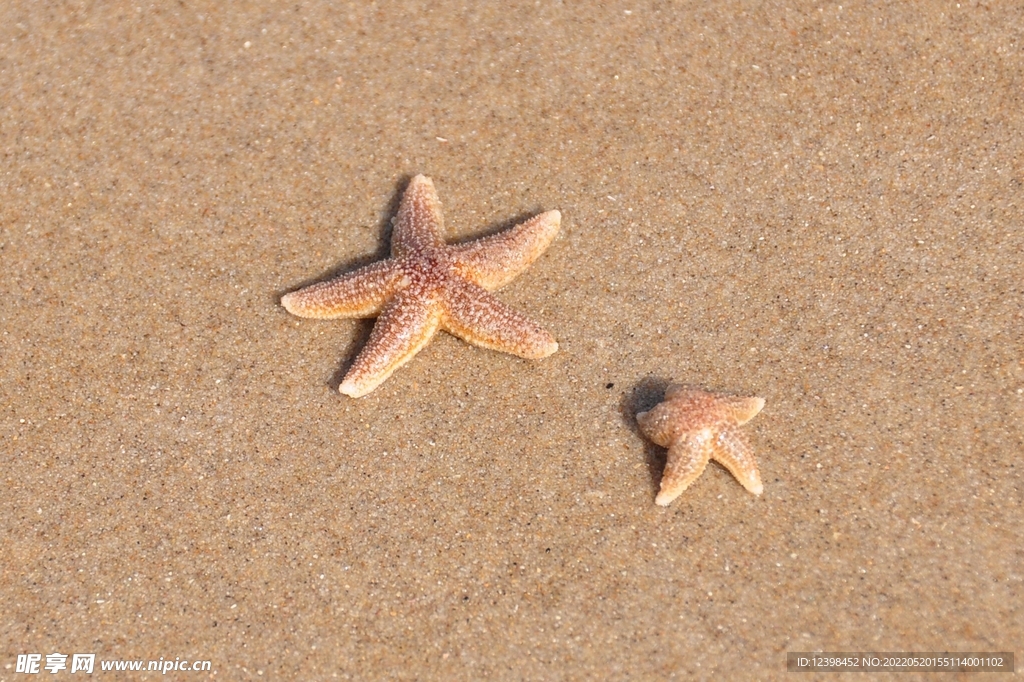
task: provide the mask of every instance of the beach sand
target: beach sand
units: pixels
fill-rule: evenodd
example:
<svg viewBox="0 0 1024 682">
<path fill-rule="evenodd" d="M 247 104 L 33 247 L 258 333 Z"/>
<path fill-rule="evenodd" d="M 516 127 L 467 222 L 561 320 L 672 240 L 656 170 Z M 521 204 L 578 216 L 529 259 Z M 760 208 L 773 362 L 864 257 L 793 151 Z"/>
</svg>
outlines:
<svg viewBox="0 0 1024 682">
<path fill-rule="evenodd" d="M 429 3 L 4 3 L 0 10 L 0 454 L 0 680 L 18 680 L 17 655 L 93 653 L 101 679 L 611 680 L 784 678 L 788 651 L 1024 651 L 1024 228 L 1024 10 L 1017 2 L 873 4 L 682 2 L 471 4 L 443 0 Z M 421 172 L 435 180 L 453 242 L 496 232 L 547 209 L 562 211 L 562 231 L 547 252 L 497 296 L 553 332 L 561 350 L 540 362 L 484 351 L 443 333 L 378 389 L 360 400 L 339 395 L 336 386 L 367 338 L 373 320 L 299 320 L 279 306 L 281 294 L 388 255 L 389 222 L 408 179 Z M 640 436 L 634 416 L 658 402 L 670 381 L 766 399 L 766 409 L 746 426 L 765 486 L 755 498 L 716 463 L 668 509 L 653 504 L 666 452 Z M 101 660 L 211 661 L 208 672 L 100 673 Z"/>
</svg>

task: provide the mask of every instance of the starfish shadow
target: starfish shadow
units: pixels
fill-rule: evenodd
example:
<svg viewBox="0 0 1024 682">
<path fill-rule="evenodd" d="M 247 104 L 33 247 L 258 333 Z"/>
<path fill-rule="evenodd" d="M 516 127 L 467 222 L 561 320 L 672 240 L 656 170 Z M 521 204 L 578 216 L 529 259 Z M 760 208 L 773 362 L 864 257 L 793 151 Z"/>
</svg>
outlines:
<svg viewBox="0 0 1024 682">
<path fill-rule="evenodd" d="M 300 281 L 293 285 L 275 290 L 272 295 L 275 303 L 279 304 L 282 296 L 314 284 L 334 279 L 346 273 L 375 262 L 391 258 L 391 239 L 393 230 L 392 219 L 397 215 L 404 194 L 413 176 L 405 174 L 398 181 L 385 210 L 381 214 L 378 224 L 378 231 L 380 238 L 377 249 L 373 252 L 344 260 L 323 273 Z M 482 230 L 474 234 L 445 242 L 453 245 L 466 243 L 504 232 L 540 214 L 542 210 L 538 209 L 534 211 L 523 212 L 510 219 L 488 225 Z M 366 330 L 372 327 L 372 319 Z"/>
<path fill-rule="evenodd" d="M 378 222 L 378 232 L 381 236 L 376 251 L 342 261 L 325 272 L 274 292 L 274 299 L 279 303 L 281 297 L 286 294 L 320 282 L 331 280 L 346 273 L 370 264 L 390 257 L 390 245 L 392 229 L 391 218 L 397 214 L 403 194 L 413 176 L 406 175 L 398 182 L 385 210 L 381 215 Z"/>
<path fill-rule="evenodd" d="M 274 303 L 280 305 L 281 298 L 286 294 L 323 281 L 328 281 L 364 266 L 390 257 L 390 245 L 392 229 L 392 218 L 397 214 L 403 195 L 413 176 L 405 174 L 396 184 L 394 191 L 378 222 L 378 232 L 381 236 L 377 248 L 374 252 L 345 260 L 321 274 L 299 282 L 294 285 L 277 290 L 273 293 Z M 337 391 L 345 375 L 357 356 L 358 350 L 364 346 L 371 332 L 375 319 L 354 319 L 358 330 L 344 350 L 343 357 L 348 358 L 332 375 L 327 383 L 332 390 Z"/>
<path fill-rule="evenodd" d="M 478 231 L 463 237 L 451 239 L 445 239 L 446 243 L 452 245 L 459 245 L 471 242 L 505 232 L 532 218 L 537 216 L 544 212 L 541 208 L 537 210 L 522 212 L 511 218 L 500 222 L 496 222 L 486 226 Z"/>
<path fill-rule="evenodd" d="M 641 440 L 644 445 L 645 458 L 649 474 L 652 498 L 658 493 L 668 451 L 652 442 L 640 431 L 636 418 L 637 414 L 651 409 L 663 400 L 665 391 L 673 381 L 664 377 L 651 376 L 640 380 L 630 391 L 623 393 L 619 406 L 619 413 L 623 421 Z"/>
<path fill-rule="evenodd" d="M 336 396 L 339 392 L 340 386 L 345 376 L 357 357 L 360 349 L 364 347 L 369 337 L 375 321 L 373 318 L 351 320 L 357 324 L 356 330 L 346 347 L 340 352 L 343 359 L 327 381 L 327 385 Z"/>
</svg>

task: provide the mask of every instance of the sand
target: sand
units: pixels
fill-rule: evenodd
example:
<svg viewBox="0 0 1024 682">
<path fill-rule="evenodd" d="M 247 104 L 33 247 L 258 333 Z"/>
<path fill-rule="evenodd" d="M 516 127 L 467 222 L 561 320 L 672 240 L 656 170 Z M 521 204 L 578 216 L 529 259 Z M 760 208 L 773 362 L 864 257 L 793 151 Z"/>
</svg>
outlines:
<svg viewBox="0 0 1024 682">
<path fill-rule="evenodd" d="M 98 679 L 607 680 L 785 678 L 787 651 L 999 651 L 1024 652 L 1024 313 L 1024 135 L 1024 10 L 1019 3 L 764 4 L 739 2 L 467 3 L 4 3 L 0 8 L 0 435 L 0 680 L 34 679 L 16 672 L 17 655 L 95 653 Z M 492 233 L 546 209 L 563 212 L 562 232 L 545 254 L 497 296 L 550 329 L 561 345 L 555 356 L 535 362 L 476 348 L 443 334 L 370 396 L 351 400 L 335 390 L 373 322 L 298 320 L 278 305 L 284 292 L 387 255 L 388 225 L 407 180 L 419 172 L 434 178 L 452 241 Z M 765 494 L 752 496 L 716 463 L 668 509 L 654 504 L 665 451 L 642 438 L 634 420 L 672 381 L 765 398 L 766 409 L 746 427 L 758 458 Z M 101 673 L 101 660 L 210 661 L 201 672 Z"/>
</svg>

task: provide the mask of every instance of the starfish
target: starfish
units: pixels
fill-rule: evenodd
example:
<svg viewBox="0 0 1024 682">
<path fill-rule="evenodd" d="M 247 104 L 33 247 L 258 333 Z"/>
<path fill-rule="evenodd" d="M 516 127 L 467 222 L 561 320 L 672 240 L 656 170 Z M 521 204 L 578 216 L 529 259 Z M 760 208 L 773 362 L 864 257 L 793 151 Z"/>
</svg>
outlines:
<svg viewBox="0 0 1024 682">
<path fill-rule="evenodd" d="M 666 389 L 665 400 L 651 410 L 637 414 L 637 422 L 642 432 L 658 445 L 668 448 L 667 460 L 656 503 L 666 507 L 701 475 L 710 459 L 714 459 L 724 465 L 746 489 L 756 495 L 761 495 L 763 487 L 751 449 L 738 427 L 756 416 L 764 406 L 765 400 L 755 397 L 742 397 L 708 392 L 694 388 L 676 384 Z"/>
<path fill-rule="evenodd" d="M 556 210 L 545 212 L 506 231 L 463 244 L 447 245 L 442 239 L 443 222 L 441 205 L 431 179 L 419 174 L 408 185 L 393 223 L 391 257 L 330 280 L 312 285 L 283 296 L 280 303 L 292 314 L 313 319 L 378 317 L 367 342 L 340 384 L 339 391 L 356 398 L 372 391 L 427 344 L 439 328 L 477 346 L 497 350 L 532 359 L 547 357 L 559 348 L 554 338 L 537 324 L 488 293 L 507 284 L 544 252 L 559 230 L 561 214 Z"/>
</svg>

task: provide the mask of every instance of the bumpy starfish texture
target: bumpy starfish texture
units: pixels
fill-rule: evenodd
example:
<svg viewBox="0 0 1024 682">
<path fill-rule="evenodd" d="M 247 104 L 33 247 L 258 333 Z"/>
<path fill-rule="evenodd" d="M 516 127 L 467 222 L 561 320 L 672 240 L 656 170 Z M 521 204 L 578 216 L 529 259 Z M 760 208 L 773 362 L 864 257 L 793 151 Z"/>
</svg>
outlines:
<svg viewBox="0 0 1024 682">
<path fill-rule="evenodd" d="M 750 446 L 738 428 L 758 414 L 766 402 L 758 397 L 741 397 L 708 392 L 681 385 L 672 385 L 666 390 L 665 400 L 649 411 L 637 414 L 637 420 L 642 432 L 658 445 L 668 448 L 667 460 L 656 503 L 666 507 L 701 475 L 710 459 L 714 459 L 725 466 L 747 490 L 759 496 L 763 487 Z"/>
<path fill-rule="evenodd" d="M 369 393 L 423 348 L 440 328 L 472 344 L 532 359 L 547 357 L 559 348 L 554 338 L 541 327 L 488 293 L 507 284 L 543 253 L 559 231 L 560 211 L 547 211 L 504 232 L 464 244 L 448 245 L 442 239 L 443 223 L 441 205 L 431 179 L 419 174 L 410 182 L 393 223 L 391 258 L 285 295 L 280 302 L 291 314 L 312 319 L 378 317 L 368 341 L 340 384 L 340 392 L 356 398 Z"/>
</svg>

